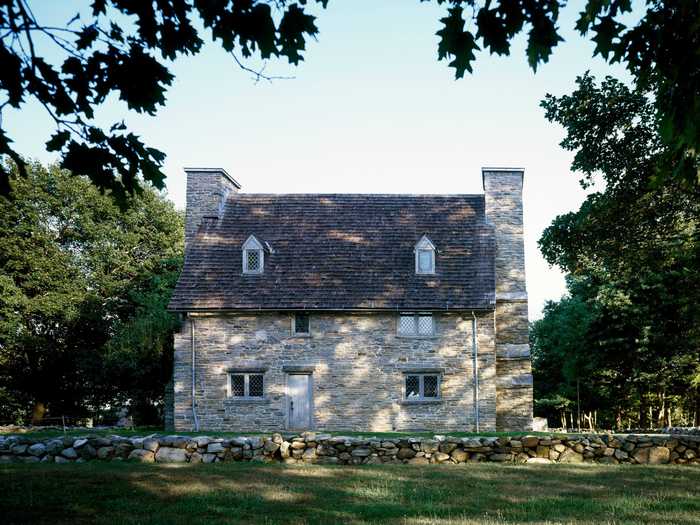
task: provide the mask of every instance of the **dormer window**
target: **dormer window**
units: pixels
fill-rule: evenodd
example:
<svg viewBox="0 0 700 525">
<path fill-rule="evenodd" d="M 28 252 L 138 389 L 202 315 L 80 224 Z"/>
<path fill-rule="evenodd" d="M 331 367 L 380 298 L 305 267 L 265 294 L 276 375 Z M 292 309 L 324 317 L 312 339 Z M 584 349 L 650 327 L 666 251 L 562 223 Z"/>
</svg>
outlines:
<svg viewBox="0 0 700 525">
<path fill-rule="evenodd" d="M 416 245 L 415 248 L 415 264 L 416 274 L 435 274 L 435 247 L 428 237 L 424 235 Z"/>
<path fill-rule="evenodd" d="M 243 245 L 242 250 L 242 265 L 244 274 L 259 274 L 263 273 L 264 263 L 264 251 L 262 245 L 252 234 Z"/>
</svg>

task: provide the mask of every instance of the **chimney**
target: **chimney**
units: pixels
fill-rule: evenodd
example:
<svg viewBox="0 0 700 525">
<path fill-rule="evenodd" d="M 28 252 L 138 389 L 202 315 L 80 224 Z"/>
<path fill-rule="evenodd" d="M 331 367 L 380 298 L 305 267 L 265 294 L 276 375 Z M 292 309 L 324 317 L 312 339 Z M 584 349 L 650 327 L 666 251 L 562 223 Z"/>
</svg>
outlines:
<svg viewBox="0 0 700 525">
<path fill-rule="evenodd" d="M 508 299 L 527 300 L 526 285 L 525 281 L 523 211 L 522 195 L 524 170 L 520 168 L 482 168 L 482 176 L 487 220 L 495 226 L 496 248 L 496 300 Z"/>
<path fill-rule="evenodd" d="M 237 193 L 242 186 L 222 168 L 184 168 L 187 175 L 185 232 L 185 250 L 186 252 L 203 219 L 212 217 L 220 219 L 223 213 L 226 200 L 230 193 Z"/>
<path fill-rule="evenodd" d="M 525 276 L 523 210 L 522 194 L 524 170 L 519 168 L 482 168 L 486 218 L 494 226 L 496 247 L 495 263 L 496 283 L 495 295 L 496 303 L 494 316 L 496 356 L 496 429 L 500 431 L 529 430 L 532 424 L 533 394 L 528 329 L 528 303 Z"/>
</svg>

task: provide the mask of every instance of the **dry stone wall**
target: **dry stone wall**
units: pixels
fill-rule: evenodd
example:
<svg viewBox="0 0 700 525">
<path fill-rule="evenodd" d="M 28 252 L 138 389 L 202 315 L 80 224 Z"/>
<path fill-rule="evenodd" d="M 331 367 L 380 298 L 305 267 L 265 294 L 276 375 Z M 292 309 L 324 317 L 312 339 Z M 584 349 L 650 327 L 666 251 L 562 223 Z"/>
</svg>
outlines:
<svg viewBox="0 0 700 525">
<path fill-rule="evenodd" d="M 495 437 L 463 437 L 436 436 L 432 438 L 418 437 L 350 437 L 311 432 L 299 434 L 275 433 L 263 436 L 235 437 L 156 435 L 130 438 L 118 436 L 102 437 L 61 437 L 38 440 L 20 436 L 0 437 L 0 463 L 79 463 L 89 461 L 125 461 L 172 463 L 210 463 L 226 461 L 245 461 L 350 465 L 373 464 L 454 464 L 480 462 L 525 463 L 676 464 L 700 465 L 700 435 L 602 435 Z"/>
</svg>

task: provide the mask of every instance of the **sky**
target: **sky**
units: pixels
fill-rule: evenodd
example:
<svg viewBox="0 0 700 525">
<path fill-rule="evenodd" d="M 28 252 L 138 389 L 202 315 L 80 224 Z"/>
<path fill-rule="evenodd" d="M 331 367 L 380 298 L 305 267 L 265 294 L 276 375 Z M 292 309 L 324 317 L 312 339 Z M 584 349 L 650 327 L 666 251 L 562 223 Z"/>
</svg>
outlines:
<svg viewBox="0 0 700 525">
<path fill-rule="evenodd" d="M 515 40 L 509 57 L 478 53 L 473 73 L 458 81 L 445 61 L 437 61 L 437 31 L 446 8 L 413 0 L 330 0 L 327 10 L 317 8 L 318 39 L 309 43 L 304 62 L 298 68 L 273 59 L 265 65 L 267 74 L 294 78 L 256 82 L 219 47 L 209 42 L 198 56 L 181 58 L 169 66 L 176 79 L 167 94 L 167 103 L 154 117 L 131 113 L 115 98 L 110 98 L 97 117 L 108 124 L 122 120 L 149 145 L 166 153 L 167 194 L 178 208 L 184 208 L 185 188 L 184 166 L 223 167 L 242 185 L 244 192 L 308 193 L 481 193 L 481 167 L 524 167 L 524 204 L 526 267 L 530 320 L 539 319 L 545 300 L 558 300 L 565 291 L 563 273 L 545 263 L 536 245 L 543 231 L 557 215 L 578 209 L 586 194 L 578 184 L 579 175 L 570 171 L 573 154 L 559 147 L 564 129 L 546 121 L 539 103 L 547 93 L 562 95 L 573 91 L 575 78 L 588 70 L 601 77 L 608 74 L 627 80 L 624 70 L 593 57 L 593 43 L 572 31 L 582 0 L 573 0 L 561 13 L 560 24 L 565 41 L 558 46 L 549 62 L 534 72 L 527 66 L 524 37 Z M 19 110 L 5 110 L 2 122 L 20 154 L 46 162 L 58 160 L 43 148 L 54 128 L 50 119 L 37 104 L 28 103 Z M 35 15 L 47 24 L 64 24 L 87 2 L 36 0 L 33 5 Z"/>
</svg>

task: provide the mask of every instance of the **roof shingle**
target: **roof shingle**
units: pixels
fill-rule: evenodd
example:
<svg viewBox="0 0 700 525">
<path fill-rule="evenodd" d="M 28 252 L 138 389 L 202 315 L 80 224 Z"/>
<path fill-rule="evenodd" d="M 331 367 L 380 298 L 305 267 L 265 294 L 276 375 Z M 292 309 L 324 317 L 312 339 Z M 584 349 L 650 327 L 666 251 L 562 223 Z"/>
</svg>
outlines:
<svg viewBox="0 0 700 525">
<path fill-rule="evenodd" d="M 183 270 L 169 305 L 169 309 L 180 311 L 256 309 L 317 309 L 321 310 L 362 309 L 438 310 L 447 309 L 491 309 L 495 303 L 494 228 L 485 220 L 483 195 L 263 194 L 235 194 L 229 197 L 222 220 L 205 219 L 188 250 Z M 243 275 L 241 246 L 252 233 L 266 248 L 263 275 Z M 425 233 L 437 248 L 435 275 L 415 275 L 414 246 Z"/>
</svg>

